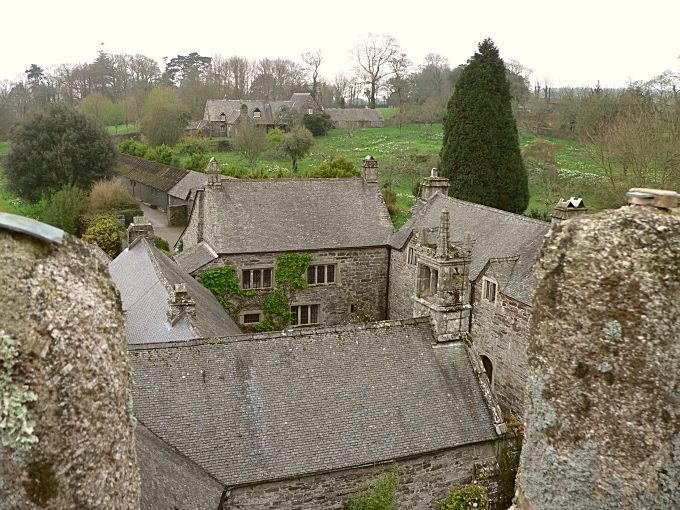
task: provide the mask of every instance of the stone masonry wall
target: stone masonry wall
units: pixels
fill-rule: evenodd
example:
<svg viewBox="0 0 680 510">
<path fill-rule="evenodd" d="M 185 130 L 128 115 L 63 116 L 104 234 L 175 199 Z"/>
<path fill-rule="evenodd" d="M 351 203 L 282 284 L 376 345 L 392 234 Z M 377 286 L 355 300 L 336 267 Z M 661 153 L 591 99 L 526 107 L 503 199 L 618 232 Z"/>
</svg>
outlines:
<svg viewBox="0 0 680 510">
<path fill-rule="evenodd" d="M 416 266 L 407 264 L 407 249 L 403 251 L 392 249 L 390 255 L 389 299 L 389 319 L 409 318 L 413 316 L 413 304 L 412 295 L 414 294 Z"/>
<path fill-rule="evenodd" d="M 351 306 L 356 305 L 358 311 L 362 308 L 368 311 L 374 320 L 384 320 L 386 316 L 386 299 L 388 252 L 386 247 L 347 249 L 307 252 L 313 256 L 310 265 L 323 264 L 336 264 L 335 284 L 310 285 L 302 291 L 296 292 L 291 301 L 291 305 L 320 304 L 320 324 L 331 325 L 346 323 L 352 318 Z M 238 278 L 241 278 L 243 269 L 272 267 L 274 275 L 278 253 L 251 254 L 222 256 L 200 270 L 197 274 L 212 267 L 231 265 L 236 267 Z M 247 299 L 242 312 L 262 310 L 262 297 L 272 289 L 261 289 L 256 298 Z"/>
<path fill-rule="evenodd" d="M 167 211 L 168 223 L 169 226 L 179 226 L 186 225 L 187 222 L 188 210 L 187 202 L 172 196 L 168 196 L 168 207 Z"/>
<path fill-rule="evenodd" d="M 480 277 L 472 287 L 473 303 L 471 334 L 473 345 L 479 355 L 487 356 L 493 364 L 493 376 L 492 387 L 503 412 L 507 415 L 515 414 L 523 417 L 525 410 L 526 381 L 528 376 L 527 343 L 529 321 L 531 316 L 531 307 L 507 296 L 498 291 L 495 303 L 482 299 L 482 282 Z"/>
<path fill-rule="evenodd" d="M 363 483 L 371 482 L 378 478 L 381 473 L 392 470 L 395 464 L 384 464 L 304 477 L 292 480 L 264 483 L 247 487 L 233 488 L 230 496 L 225 505 L 223 510 L 245 510 L 266 508 L 287 509 L 342 509 L 351 495 L 358 492 Z M 496 442 L 487 442 L 420 456 L 413 459 L 403 460 L 396 463 L 399 485 L 397 496 L 397 507 L 413 510 L 422 510 L 434 508 L 434 500 L 443 499 L 451 488 L 461 486 L 473 479 L 476 464 L 495 465 Z"/>
</svg>

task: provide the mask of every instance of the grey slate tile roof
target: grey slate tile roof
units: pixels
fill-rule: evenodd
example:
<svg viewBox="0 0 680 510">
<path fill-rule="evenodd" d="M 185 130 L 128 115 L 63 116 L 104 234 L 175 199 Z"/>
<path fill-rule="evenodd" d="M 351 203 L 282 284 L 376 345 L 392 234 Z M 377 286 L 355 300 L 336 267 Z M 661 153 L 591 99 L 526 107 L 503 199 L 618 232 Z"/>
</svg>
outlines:
<svg viewBox="0 0 680 510">
<path fill-rule="evenodd" d="M 378 246 L 387 245 L 394 230 L 377 183 L 367 183 L 361 178 L 341 179 L 273 179 L 251 180 L 234 179 L 222 181 L 222 187 L 207 187 L 204 196 L 204 239 L 220 254 L 291 251 Z M 194 207 L 193 214 L 198 214 L 198 208 Z"/>
<path fill-rule="evenodd" d="M 402 250 L 413 232 L 421 228 L 438 226 L 441 210 L 448 209 L 450 216 L 450 237 L 452 241 L 462 241 L 465 232 L 469 232 L 474 243 L 469 278 L 475 281 L 490 259 L 516 257 L 517 260 L 504 286 L 499 287 L 503 293 L 525 304 L 531 304 L 531 294 L 533 266 L 550 225 L 548 223 L 489 207 L 460 200 L 437 193 L 427 202 L 420 201 L 414 209 L 412 217 L 400 230 L 393 235 L 390 243 L 394 248 Z"/>
<path fill-rule="evenodd" d="M 109 272 L 121 295 L 125 317 L 126 333 L 129 344 L 186 340 L 209 336 L 221 336 L 239 334 L 241 331 L 211 293 L 190 276 L 146 239 L 142 238 L 125 250 L 109 264 Z M 174 283 L 185 283 L 189 295 L 196 303 L 196 319 L 184 318 L 172 325 L 168 322 L 166 315 L 167 302 Z"/>
<path fill-rule="evenodd" d="M 187 171 L 187 174 L 180 180 L 168 191 L 168 195 L 183 200 L 187 200 L 191 191 L 204 186 L 208 180 L 208 174 L 192 171 Z"/>
<path fill-rule="evenodd" d="M 204 112 L 204 121 L 217 122 L 221 121 L 221 114 L 225 115 L 224 123 L 228 124 L 234 124 L 240 115 L 241 105 L 245 104 L 248 108 L 248 115 L 255 124 L 260 124 L 273 125 L 278 123 L 277 116 L 281 112 L 284 107 L 300 111 L 308 101 L 312 100 L 311 93 L 294 93 L 289 100 L 284 101 L 278 100 L 269 101 L 269 100 L 246 99 L 240 100 L 207 100 Z M 253 118 L 253 113 L 257 107 L 262 115 L 258 118 Z"/>
<path fill-rule="evenodd" d="M 138 422 L 135 428 L 135 443 L 141 486 L 141 510 L 171 509 L 182 510 L 214 510 L 218 507 L 223 488 L 222 484 L 186 457 L 165 443 L 145 427 L 142 423 Z"/>
<path fill-rule="evenodd" d="M 188 170 L 169 166 L 125 154 L 119 154 L 118 158 L 117 173 L 130 179 L 147 185 L 161 191 L 166 192 L 170 191 L 174 186 L 188 174 Z"/>
<path fill-rule="evenodd" d="M 263 334 L 216 340 L 192 341 L 181 344 L 130 346 L 129 357 L 133 375 L 134 414 L 153 432 L 225 484 L 244 484 L 377 463 L 497 438 L 490 414 L 463 342 L 435 346 L 428 318 Z"/>
<path fill-rule="evenodd" d="M 328 108 L 324 110 L 331 118 L 334 123 L 338 121 L 345 122 L 349 121 L 354 122 L 370 122 L 384 124 L 384 119 L 380 113 L 380 112 L 374 109 L 364 108 Z"/>
<path fill-rule="evenodd" d="M 203 241 L 175 255 L 174 260 L 186 273 L 191 273 L 219 257 L 217 254 L 209 244 Z"/>
</svg>

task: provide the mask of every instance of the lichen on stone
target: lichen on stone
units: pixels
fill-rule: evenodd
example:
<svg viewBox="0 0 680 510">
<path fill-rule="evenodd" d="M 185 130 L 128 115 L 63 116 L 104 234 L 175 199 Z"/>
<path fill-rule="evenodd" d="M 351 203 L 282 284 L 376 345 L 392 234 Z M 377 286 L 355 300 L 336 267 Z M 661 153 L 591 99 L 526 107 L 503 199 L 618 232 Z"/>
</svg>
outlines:
<svg viewBox="0 0 680 510">
<path fill-rule="evenodd" d="M 16 379 L 14 372 L 20 356 L 19 343 L 0 328 L 0 363 L 2 367 L 0 374 L 0 440 L 3 446 L 13 449 L 27 450 L 39 440 L 34 433 L 35 421 L 30 419 L 29 415 L 28 404 L 37 400 L 37 395 L 26 385 Z"/>
</svg>

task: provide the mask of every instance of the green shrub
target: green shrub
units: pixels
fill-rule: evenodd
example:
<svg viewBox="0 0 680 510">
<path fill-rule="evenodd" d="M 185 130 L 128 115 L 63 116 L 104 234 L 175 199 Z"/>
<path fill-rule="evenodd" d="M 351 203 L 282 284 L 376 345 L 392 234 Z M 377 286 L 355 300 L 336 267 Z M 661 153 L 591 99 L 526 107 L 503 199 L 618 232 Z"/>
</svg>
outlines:
<svg viewBox="0 0 680 510">
<path fill-rule="evenodd" d="M 163 250 L 167 252 L 170 252 L 170 247 L 168 242 L 164 239 L 158 236 L 154 236 L 154 244 L 156 248 Z"/>
<path fill-rule="evenodd" d="M 188 159 L 184 165 L 185 169 L 201 172 L 205 172 L 209 161 L 209 159 L 207 155 L 200 153 L 191 153 Z"/>
<path fill-rule="evenodd" d="M 360 170 L 356 168 L 352 162 L 343 156 L 339 156 L 328 161 L 323 161 L 317 169 L 303 171 L 301 175 L 305 177 L 326 178 L 335 178 L 354 177 L 360 175 Z"/>
<path fill-rule="evenodd" d="M 284 154 L 281 148 L 285 134 L 281 129 L 275 128 L 267 133 L 265 137 L 265 154 L 267 158 L 272 159 L 276 159 Z"/>
<path fill-rule="evenodd" d="M 391 184 L 387 181 L 382 187 L 382 195 L 389 213 L 392 216 L 396 215 L 400 209 L 397 200 L 396 192 L 392 188 Z"/>
<path fill-rule="evenodd" d="M 85 191 L 75 186 L 64 186 L 61 190 L 52 195 L 49 200 L 46 207 L 41 216 L 42 221 L 65 231 L 73 235 L 81 234 L 83 225 L 81 219 L 87 209 L 88 197 Z"/>
<path fill-rule="evenodd" d="M 179 158 L 172 148 L 164 144 L 156 147 L 148 149 L 144 157 L 145 159 L 167 165 L 179 167 L 180 163 Z"/>
<path fill-rule="evenodd" d="M 473 483 L 458 489 L 454 489 L 450 491 L 446 499 L 437 501 L 438 510 L 469 510 L 474 507 L 477 510 L 488 510 L 488 504 L 489 504 L 486 487 Z"/>
<path fill-rule="evenodd" d="M 120 152 L 126 154 L 138 157 L 143 158 L 148 150 L 149 149 L 147 145 L 139 141 L 130 139 L 122 141 L 118 144 L 118 148 Z"/>
<path fill-rule="evenodd" d="M 229 152 L 233 150 L 233 147 L 230 140 L 226 139 L 224 140 L 218 140 L 217 143 L 216 148 L 218 152 Z"/>
<path fill-rule="evenodd" d="M 390 472 L 382 474 L 373 484 L 369 484 L 362 486 L 359 493 L 352 495 L 345 506 L 345 510 L 392 510 L 396 509 L 396 493 L 398 486 L 398 480 L 396 468 Z"/>
<path fill-rule="evenodd" d="M 197 136 L 195 137 L 185 137 L 178 143 L 175 149 L 178 153 L 183 155 L 200 154 L 206 154 L 211 151 L 211 142 L 203 137 Z"/>
<path fill-rule="evenodd" d="M 83 236 L 84 241 L 95 244 L 98 246 L 111 257 L 114 258 L 120 253 L 120 240 L 119 231 L 121 227 L 119 222 L 115 217 L 108 215 L 101 215 L 93 218 Z"/>
<path fill-rule="evenodd" d="M 315 136 L 325 135 L 333 126 L 331 118 L 327 113 L 318 113 L 320 114 L 306 115 L 304 116 L 303 121 L 304 126 Z"/>
<path fill-rule="evenodd" d="M 112 180 L 101 180 L 94 183 L 90 191 L 89 202 L 89 213 L 96 215 L 129 209 L 138 209 L 138 203 L 132 196 L 124 184 L 120 179 L 114 179 Z"/>
</svg>

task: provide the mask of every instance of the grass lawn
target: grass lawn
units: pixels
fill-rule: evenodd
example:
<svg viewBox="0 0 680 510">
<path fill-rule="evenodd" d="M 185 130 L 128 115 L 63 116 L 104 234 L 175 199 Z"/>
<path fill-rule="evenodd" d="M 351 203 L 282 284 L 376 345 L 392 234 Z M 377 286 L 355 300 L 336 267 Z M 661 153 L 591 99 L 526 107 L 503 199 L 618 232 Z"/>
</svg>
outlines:
<svg viewBox="0 0 680 510">
<path fill-rule="evenodd" d="M 116 126 L 107 126 L 106 129 L 109 134 L 113 135 L 118 134 L 118 135 L 125 134 L 134 133 L 138 132 L 138 125 L 135 123 L 128 124 L 123 124 Z"/>
<path fill-rule="evenodd" d="M 42 213 L 46 205 L 46 201 L 42 200 L 35 204 L 24 201 L 7 190 L 5 172 L 3 165 L 2 159 L 0 159 L 0 211 L 38 219 Z M 0 142 L 0 158 L 6 155 L 9 151 L 9 141 Z"/>
<path fill-rule="evenodd" d="M 376 108 L 385 119 L 389 119 L 394 116 L 399 112 L 399 108 L 392 108 L 384 107 L 380 108 Z"/>
</svg>

